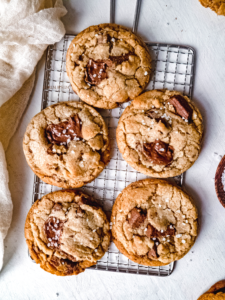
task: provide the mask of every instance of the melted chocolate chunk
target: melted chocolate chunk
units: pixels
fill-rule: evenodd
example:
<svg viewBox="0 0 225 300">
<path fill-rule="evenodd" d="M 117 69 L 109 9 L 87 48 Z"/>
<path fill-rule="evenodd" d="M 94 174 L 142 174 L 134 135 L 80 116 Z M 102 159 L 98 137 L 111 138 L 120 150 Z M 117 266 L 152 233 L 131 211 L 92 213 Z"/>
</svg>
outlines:
<svg viewBox="0 0 225 300">
<path fill-rule="evenodd" d="M 129 60 L 129 55 L 130 57 L 131 53 L 128 53 L 123 55 L 117 56 L 109 56 L 109 60 L 110 60 L 116 65 L 118 65 L 125 61 Z"/>
<path fill-rule="evenodd" d="M 81 127 L 82 122 L 81 122 L 79 117 L 77 114 L 72 117 L 69 118 L 69 121 L 61 122 L 57 124 L 51 124 L 47 126 L 46 131 L 47 138 L 50 143 L 60 145 L 69 143 L 71 140 L 75 140 L 81 138 L 82 138 L 82 130 L 81 132 L 82 126 Z"/>
<path fill-rule="evenodd" d="M 155 259 L 159 257 L 159 255 L 157 253 L 157 248 L 155 244 L 152 249 L 148 252 L 148 256 L 150 259 L 154 258 Z"/>
<path fill-rule="evenodd" d="M 173 236 L 174 236 L 176 231 L 175 228 L 171 228 L 169 227 L 173 225 L 169 225 L 166 231 L 160 232 L 162 231 L 159 231 L 150 224 L 149 223 L 147 227 L 146 236 L 149 238 L 155 238 L 164 237 L 168 235 Z"/>
<path fill-rule="evenodd" d="M 189 121 L 191 121 L 192 116 L 193 112 L 193 110 L 190 106 L 186 99 L 179 95 L 176 95 L 172 97 L 168 100 L 169 102 L 169 103 L 173 105 L 175 109 L 177 114 L 181 116 L 183 118 Z"/>
<path fill-rule="evenodd" d="M 69 274 L 73 274 L 79 266 L 78 263 L 79 262 L 74 262 L 67 259 L 65 259 L 64 262 L 67 268 L 66 274 L 67 272 L 68 276 Z"/>
<path fill-rule="evenodd" d="M 100 60 L 94 61 L 93 59 L 89 59 L 86 70 L 86 74 L 85 81 L 90 84 L 95 85 L 101 84 L 100 83 L 101 81 L 107 78 L 108 78 L 106 70 L 107 65 L 105 61 L 104 60 Z"/>
<path fill-rule="evenodd" d="M 159 140 L 155 140 L 155 142 L 149 143 L 143 143 L 141 146 L 140 142 L 137 146 L 137 150 L 143 153 L 145 157 L 153 163 L 157 165 L 168 165 L 172 162 L 173 158 L 173 154 L 174 148 L 168 144 L 164 142 Z"/>
<path fill-rule="evenodd" d="M 59 248 L 60 244 L 60 238 L 62 234 L 64 223 L 64 222 L 59 219 L 55 217 L 49 217 L 46 221 L 44 226 L 46 237 L 47 235 L 48 242 L 47 246 L 51 248 L 55 249 Z"/>
<path fill-rule="evenodd" d="M 99 59 L 95 61 L 93 59 L 89 59 L 86 70 L 86 74 L 85 81 L 90 85 L 96 85 L 100 84 L 102 80 L 108 78 L 107 72 L 107 68 L 114 68 L 119 64 L 120 64 L 124 61 L 128 60 L 130 55 L 129 53 L 124 55 L 118 56 L 109 56 L 109 59 L 101 60 Z"/>
<path fill-rule="evenodd" d="M 140 209 L 134 208 L 133 208 L 130 213 L 130 217 L 128 219 L 129 224 L 133 227 L 131 228 L 137 228 L 144 222 L 146 218 L 146 214 L 142 213 Z"/>
</svg>

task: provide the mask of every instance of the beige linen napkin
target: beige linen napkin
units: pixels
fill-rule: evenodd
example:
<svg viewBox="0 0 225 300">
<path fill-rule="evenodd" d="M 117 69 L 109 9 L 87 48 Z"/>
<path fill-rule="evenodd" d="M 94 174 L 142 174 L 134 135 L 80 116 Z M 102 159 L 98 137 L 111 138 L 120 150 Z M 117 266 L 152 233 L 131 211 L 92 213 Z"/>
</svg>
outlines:
<svg viewBox="0 0 225 300">
<path fill-rule="evenodd" d="M 12 136 L 15 132 L 27 104 L 34 85 L 35 75 L 35 67 L 49 44 L 53 44 L 61 39 L 65 33 L 65 29 L 63 24 L 60 20 L 67 12 L 61 0 L 0 0 L 0 271 L 3 264 L 4 245 L 3 241 L 6 235 L 11 222 L 12 212 L 12 204 L 10 192 L 8 186 L 8 174 L 4 150 L 6 150 Z"/>
</svg>

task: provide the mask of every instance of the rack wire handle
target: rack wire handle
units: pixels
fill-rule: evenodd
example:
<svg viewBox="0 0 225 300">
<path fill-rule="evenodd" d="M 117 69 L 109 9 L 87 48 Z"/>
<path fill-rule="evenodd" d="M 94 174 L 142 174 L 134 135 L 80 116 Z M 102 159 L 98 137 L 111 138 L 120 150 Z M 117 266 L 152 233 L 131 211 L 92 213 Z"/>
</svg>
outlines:
<svg viewBox="0 0 225 300">
<path fill-rule="evenodd" d="M 110 0 L 110 23 L 115 23 L 115 0 Z"/>
<path fill-rule="evenodd" d="M 141 3 L 142 0 L 136 0 L 136 4 L 134 16 L 133 27 L 133 29 L 132 29 L 135 34 L 137 31 L 138 24 L 139 18 L 140 13 Z"/>
</svg>

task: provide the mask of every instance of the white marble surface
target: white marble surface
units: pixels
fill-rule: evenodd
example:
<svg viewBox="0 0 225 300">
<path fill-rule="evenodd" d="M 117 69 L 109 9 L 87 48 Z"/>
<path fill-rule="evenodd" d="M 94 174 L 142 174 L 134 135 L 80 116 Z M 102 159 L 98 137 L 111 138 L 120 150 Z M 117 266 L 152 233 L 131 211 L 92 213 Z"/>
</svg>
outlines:
<svg viewBox="0 0 225 300">
<path fill-rule="evenodd" d="M 186 1 L 182 0 L 143 0 L 138 31 L 144 39 L 157 42 L 182 44 L 193 46 L 197 52 L 196 74 L 194 88 L 194 99 L 198 105 L 204 117 L 205 125 L 205 134 L 202 152 L 194 166 L 186 173 L 185 188 L 194 198 L 200 213 L 200 231 L 199 236 L 193 248 L 181 261 L 177 262 L 174 272 L 170 277 L 162 278 L 111 273 L 96 271 L 87 271 L 77 276 L 61 278 L 49 274 L 43 271 L 28 259 L 23 230 L 26 215 L 31 204 L 33 181 L 33 173 L 26 164 L 22 149 L 22 140 L 25 129 L 31 118 L 40 111 L 43 79 L 44 57 L 38 65 L 36 84 L 27 110 L 7 152 L 10 180 L 10 188 L 14 205 L 13 221 L 8 235 L 5 242 L 5 250 L 4 267 L 0 275 L 0 299 L 14 299 L 19 300 L 34 299 L 111 299 L 192 300 L 196 299 L 213 284 L 217 281 L 225 278 L 224 264 L 225 260 L 225 239 L 224 235 L 225 221 L 225 210 L 218 201 L 215 193 L 213 180 L 218 162 L 217 158 L 213 156 L 214 151 L 220 154 L 225 154 L 225 120 L 224 116 L 225 72 L 225 17 L 219 17 L 208 9 L 204 9 L 197 0 Z M 63 19 L 68 33 L 76 33 L 91 25 L 109 21 L 109 0 L 76 0 L 72 1 L 66 0 L 64 2 L 69 12 Z M 133 22 L 133 15 L 135 4 L 135 0 L 116 0 L 116 23 L 131 27 Z"/>
</svg>

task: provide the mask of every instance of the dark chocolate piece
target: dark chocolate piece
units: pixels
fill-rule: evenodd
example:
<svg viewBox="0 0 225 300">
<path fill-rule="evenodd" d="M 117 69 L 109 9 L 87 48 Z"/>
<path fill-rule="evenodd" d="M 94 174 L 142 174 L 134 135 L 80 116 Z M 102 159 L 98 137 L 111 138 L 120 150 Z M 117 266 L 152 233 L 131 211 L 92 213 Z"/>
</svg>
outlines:
<svg viewBox="0 0 225 300">
<path fill-rule="evenodd" d="M 169 99 L 169 103 L 173 105 L 176 111 L 176 113 L 186 120 L 188 120 L 190 122 L 192 117 L 193 111 L 193 110 L 190 106 L 186 99 L 180 95 L 175 95 Z"/>
<path fill-rule="evenodd" d="M 60 238 L 62 234 L 64 223 L 64 221 L 62 221 L 59 219 L 55 217 L 49 217 L 46 221 L 44 227 L 46 236 L 48 240 L 48 244 L 47 245 L 49 248 L 58 249 L 60 245 Z"/>
<path fill-rule="evenodd" d="M 50 143 L 60 145 L 67 144 L 72 140 L 76 140 L 82 138 L 82 123 L 79 118 L 78 114 L 77 114 L 72 117 L 69 118 L 69 121 L 61 122 L 57 124 L 51 124 L 47 126 L 46 131 L 47 138 Z"/>
<path fill-rule="evenodd" d="M 155 142 L 149 143 L 138 144 L 137 146 L 137 150 L 143 153 L 145 157 L 149 160 L 154 164 L 159 165 L 169 165 L 173 160 L 173 156 L 174 148 L 168 144 L 160 140 L 155 140 Z"/>
<path fill-rule="evenodd" d="M 137 228 L 144 222 L 146 218 L 146 214 L 142 213 L 140 209 L 134 208 L 133 208 L 130 213 L 131 214 L 129 218 L 128 219 L 129 224 L 133 227 L 131 228 Z"/>
</svg>

